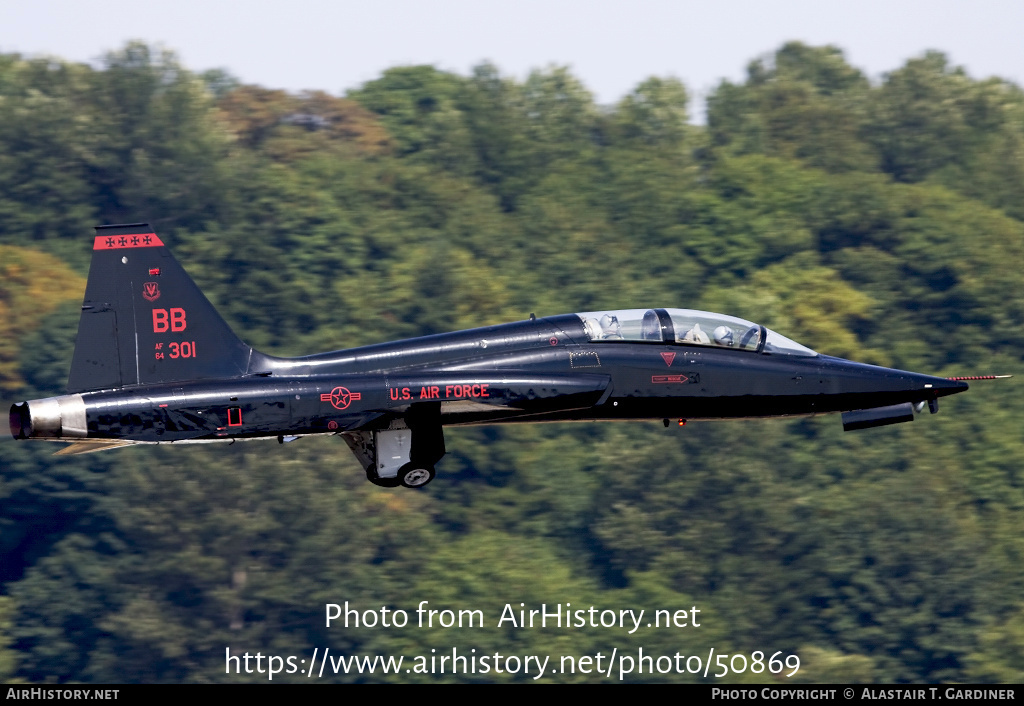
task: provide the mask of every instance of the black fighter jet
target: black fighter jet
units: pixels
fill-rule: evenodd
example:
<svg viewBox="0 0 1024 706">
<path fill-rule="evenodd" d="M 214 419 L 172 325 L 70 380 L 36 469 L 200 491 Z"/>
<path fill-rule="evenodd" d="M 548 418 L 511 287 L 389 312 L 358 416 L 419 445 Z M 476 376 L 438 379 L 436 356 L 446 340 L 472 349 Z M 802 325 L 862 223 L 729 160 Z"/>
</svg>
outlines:
<svg viewBox="0 0 1024 706">
<path fill-rule="evenodd" d="M 9 414 L 13 438 L 72 442 L 57 453 L 74 454 L 139 443 L 187 443 L 275 438 L 282 442 L 310 434 L 339 434 L 349 445 L 373 484 L 420 488 L 435 477 L 435 464 L 445 455 L 444 425 L 579 420 L 668 419 L 695 420 L 841 413 L 847 431 L 909 421 L 926 406 L 937 412 L 937 398 L 968 390 L 967 382 L 873 366 L 821 355 L 755 322 L 696 310 L 658 308 L 584 312 L 529 320 L 297 358 L 266 356 L 239 340 L 148 224 L 98 226 L 66 395 L 14 404 Z"/>
</svg>

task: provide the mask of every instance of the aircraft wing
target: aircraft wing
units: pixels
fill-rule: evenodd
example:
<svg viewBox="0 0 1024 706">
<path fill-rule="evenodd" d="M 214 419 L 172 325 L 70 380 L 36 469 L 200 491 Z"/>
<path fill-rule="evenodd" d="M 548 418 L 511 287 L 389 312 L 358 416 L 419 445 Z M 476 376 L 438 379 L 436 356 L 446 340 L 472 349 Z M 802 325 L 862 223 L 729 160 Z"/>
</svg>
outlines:
<svg viewBox="0 0 1024 706">
<path fill-rule="evenodd" d="M 54 455 L 77 455 L 96 452 L 125 446 L 132 445 L 133 442 L 125 440 L 91 440 L 83 439 L 70 444 L 56 451 Z"/>
</svg>

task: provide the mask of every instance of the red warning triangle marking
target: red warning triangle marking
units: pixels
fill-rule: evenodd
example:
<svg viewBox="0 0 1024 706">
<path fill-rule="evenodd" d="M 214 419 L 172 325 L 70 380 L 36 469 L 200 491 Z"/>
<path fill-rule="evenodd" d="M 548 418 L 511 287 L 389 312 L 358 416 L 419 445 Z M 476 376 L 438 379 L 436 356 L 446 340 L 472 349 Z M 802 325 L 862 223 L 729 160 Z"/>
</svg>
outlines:
<svg viewBox="0 0 1024 706">
<path fill-rule="evenodd" d="M 660 355 L 664 360 L 667 366 L 671 366 L 677 353 L 673 352 L 662 352 Z"/>
</svg>

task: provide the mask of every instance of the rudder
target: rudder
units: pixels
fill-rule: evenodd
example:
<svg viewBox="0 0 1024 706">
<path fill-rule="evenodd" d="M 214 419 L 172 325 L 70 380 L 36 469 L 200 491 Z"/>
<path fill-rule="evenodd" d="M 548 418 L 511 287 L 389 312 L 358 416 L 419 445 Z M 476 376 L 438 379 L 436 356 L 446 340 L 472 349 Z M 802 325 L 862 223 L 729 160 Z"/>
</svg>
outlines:
<svg viewBox="0 0 1024 706">
<path fill-rule="evenodd" d="M 93 254 L 68 383 L 70 393 L 145 384 L 246 375 L 254 349 L 241 342 L 147 223 L 97 226 Z"/>
</svg>

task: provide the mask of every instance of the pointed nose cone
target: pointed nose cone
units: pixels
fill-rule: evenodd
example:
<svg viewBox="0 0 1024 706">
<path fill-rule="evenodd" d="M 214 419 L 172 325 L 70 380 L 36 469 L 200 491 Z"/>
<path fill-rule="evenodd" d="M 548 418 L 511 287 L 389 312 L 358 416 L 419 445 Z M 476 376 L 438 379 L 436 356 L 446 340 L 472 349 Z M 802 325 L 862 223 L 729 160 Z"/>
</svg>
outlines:
<svg viewBox="0 0 1024 706">
<path fill-rule="evenodd" d="M 958 393 L 969 389 L 969 385 L 965 382 L 931 375 L 893 369 L 879 368 L 890 373 L 893 384 L 908 391 L 925 391 L 932 397 L 940 397 Z"/>
<path fill-rule="evenodd" d="M 871 365 L 821 355 L 822 361 L 822 383 L 828 387 L 831 394 L 847 397 L 866 408 L 908 402 L 923 402 L 969 390 L 969 385 L 963 381 Z"/>
<path fill-rule="evenodd" d="M 969 389 L 969 385 L 966 381 L 922 375 L 921 378 L 927 378 L 928 384 L 932 384 L 937 396 L 944 396 L 954 394 L 965 391 Z"/>
</svg>

